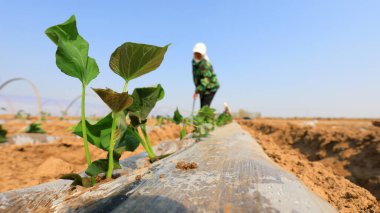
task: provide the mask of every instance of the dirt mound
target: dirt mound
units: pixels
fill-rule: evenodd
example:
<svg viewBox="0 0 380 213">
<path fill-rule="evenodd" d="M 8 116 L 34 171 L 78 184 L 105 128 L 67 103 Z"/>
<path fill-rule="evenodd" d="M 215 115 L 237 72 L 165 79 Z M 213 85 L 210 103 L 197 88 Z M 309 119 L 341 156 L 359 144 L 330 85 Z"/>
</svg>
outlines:
<svg viewBox="0 0 380 213">
<path fill-rule="evenodd" d="M 70 164 L 69 163 L 58 158 L 52 157 L 50 157 L 42 163 L 37 169 L 36 171 L 36 175 L 43 177 L 52 178 L 59 178 L 61 175 L 71 173 L 75 171 L 75 167 Z"/>
<path fill-rule="evenodd" d="M 42 126 L 48 135 L 61 137 L 51 143 L 41 144 L 18 145 L 4 144 L 0 146 L 0 192 L 26 187 L 39 184 L 57 179 L 64 173 L 79 172 L 84 171 L 87 167 L 82 139 L 70 133 L 70 130 L 77 122 L 55 119 L 42 122 Z M 172 124 L 168 124 L 157 128 L 155 126 L 149 134 L 153 145 L 157 144 L 162 140 L 175 139 L 179 137 L 179 126 Z M 10 119 L 5 122 L 3 126 L 8 130 L 10 136 L 20 132 L 32 121 L 28 120 L 22 120 Z M 107 153 L 90 145 L 90 150 L 92 161 L 102 158 L 106 158 Z M 135 152 L 126 152 L 122 154 L 122 159 L 144 151 L 143 147 L 139 146 Z"/>
<path fill-rule="evenodd" d="M 298 176 L 310 189 L 314 191 L 333 205 L 341 212 L 380 212 L 380 205 L 370 192 L 352 183 L 352 181 L 378 195 L 378 182 L 380 163 L 379 147 L 380 135 L 375 129 L 371 129 L 369 120 L 367 123 L 352 123 L 343 122 L 339 123 L 326 121 L 325 122 L 317 121 L 311 122 L 283 120 L 267 120 L 261 119 L 253 121 L 239 121 L 252 135 L 256 137 L 266 153 L 276 162 L 284 168 Z"/>
</svg>

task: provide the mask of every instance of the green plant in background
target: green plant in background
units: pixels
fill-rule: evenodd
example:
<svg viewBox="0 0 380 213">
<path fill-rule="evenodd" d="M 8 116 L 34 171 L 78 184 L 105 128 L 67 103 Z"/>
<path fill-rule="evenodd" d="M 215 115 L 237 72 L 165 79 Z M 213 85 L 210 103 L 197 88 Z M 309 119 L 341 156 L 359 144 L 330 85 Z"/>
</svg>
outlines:
<svg viewBox="0 0 380 213">
<path fill-rule="evenodd" d="M 28 126 L 25 128 L 24 132 L 27 133 L 41 133 L 43 134 L 47 132 L 43 130 L 41 126 L 41 124 L 36 122 L 37 123 L 32 123 Z"/>
<path fill-rule="evenodd" d="M 189 119 L 183 117 L 177 108 L 174 113 L 173 117 L 173 121 L 178 125 L 181 125 L 180 136 L 180 140 L 182 140 L 186 137 L 187 131 L 187 127 L 190 123 Z"/>
<path fill-rule="evenodd" d="M 7 141 L 6 134 L 7 136 L 7 130 L 3 129 L 2 125 L 0 125 L 0 143 L 3 143 Z"/>
<path fill-rule="evenodd" d="M 217 117 L 216 121 L 216 125 L 218 126 L 222 126 L 232 122 L 233 118 L 231 114 L 224 112 L 222 113 Z"/>
<path fill-rule="evenodd" d="M 44 32 L 53 42 L 57 46 L 56 55 L 56 65 L 65 74 L 75 78 L 79 79 L 82 85 L 81 116 L 84 134 L 83 140 L 85 149 L 86 159 L 88 165 L 91 165 L 91 159 L 85 126 L 85 99 L 86 87 L 92 80 L 96 78 L 99 72 L 99 69 L 95 59 L 88 56 L 89 48 L 89 43 L 78 33 L 75 16 L 73 15 L 65 22 L 61 24 L 50 27 Z"/>
<path fill-rule="evenodd" d="M 193 131 L 193 137 L 198 138 L 204 137 L 208 136 L 209 132 L 215 129 L 216 122 L 215 119 L 216 115 L 215 114 L 215 109 L 211 108 L 207 106 L 203 106 L 200 110 L 197 115 L 193 117 L 193 124 L 195 129 Z"/>
</svg>

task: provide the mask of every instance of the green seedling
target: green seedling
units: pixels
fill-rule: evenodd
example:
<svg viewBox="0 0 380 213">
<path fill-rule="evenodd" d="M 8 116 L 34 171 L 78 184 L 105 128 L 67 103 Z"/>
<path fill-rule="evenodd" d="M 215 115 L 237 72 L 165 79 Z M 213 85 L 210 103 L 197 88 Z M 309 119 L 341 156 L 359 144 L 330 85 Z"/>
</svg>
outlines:
<svg viewBox="0 0 380 213">
<path fill-rule="evenodd" d="M 120 46 L 112 53 L 109 65 L 114 72 L 125 80 L 125 84 L 123 89 L 123 93 L 127 88 L 128 82 L 133 79 L 137 78 L 154 70 L 160 66 L 169 45 L 161 47 L 151 45 L 126 42 Z M 146 131 L 146 120 L 149 114 L 159 100 L 163 99 L 164 95 L 164 89 L 159 85 L 155 87 L 136 88 L 132 94 L 133 104 L 125 112 L 125 114 L 129 113 L 131 124 L 135 133 L 134 136 L 139 136 L 137 132 L 139 128 L 142 132 L 145 140 L 140 137 L 137 137 L 150 157 L 151 161 L 156 157 L 153 151 L 152 146 Z"/>
<path fill-rule="evenodd" d="M 7 136 L 7 130 L 3 129 L 2 125 L 0 125 L 0 143 L 3 143 L 7 141 L 6 134 Z"/>
<path fill-rule="evenodd" d="M 83 133 L 83 139 L 85 150 L 86 158 L 88 165 L 91 165 L 91 157 L 90 155 L 85 124 L 85 99 L 86 87 L 92 80 L 96 78 L 99 72 L 99 69 L 95 59 L 88 56 L 89 48 L 88 42 L 78 33 L 75 16 L 71 16 L 67 21 L 61 24 L 53 26 L 47 29 L 45 33 L 53 42 L 57 46 L 56 55 L 56 64 L 62 72 L 69 76 L 79 79 L 82 85 L 81 115 Z M 93 183 L 96 181 L 93 178 Z"/>
<path fill-rule="evenodd" d="M 217 117 L 216 121 L 216 125 L 218 126 L 222 126 L 232 122 L 233 118 L 231 114 L 224 112 L 222 113 Z"/>
<path fill-rule="evenodd" d="M 133 99 L 134 101 L 131 107 L 126 110 L 126 113 L 129 113 L 130 125 L 134 131 L 141 144 L 147 152 L 149 157 L 151 161 L 156 161 L 156 156 L 153 150 L 151 142 L 147 133 L 146 126 L 146 122 L 150 112 L 152 111 L 157 102 L 163 99 L 165 94 L 163 89 L 160 84 L 156 86 L 140 88 L 136 88 L 132 94 Z M 143 137 L 140 137 L 139 130 L 143 133 Z"/>
<path fill-rule="evenodd" d="M 24 132 L 27 133 L 41 133 L 43 134 L 47 132 L 43 130 L 40 123 L 31 123 L 30 125 L 25 128 Z"/>
<path fill-rule="evenodd" d="M 110 61 L 110 68 L 117 74 L 123 78 L 125 82 L 122 93 L 118 93 L 108 90 L 95 90 L 105 103 L 111 108 L 112 112 L 92 126 L 87 120 L 85 126 L 88 131 L 89 142 L 109 153 L 107 159 L 101 159 L 94 162 L 87 168 L 86 173 L 90 175 L 96 175 L 103 172 L 107 172 L 107 178 L 111 178 L 113 169 L 121 168 L 119 162 L 122 152 L 127 151 L 134 151 L 141 143 L 152 160 L 156 158 L 146 130 L 146 119 L 156 103 L 164 97 L 164 91 L 161 85 L 150 87 L 136 88 L 128 98 L 122 94 L 127 94 L 127 86 L 130 80 L 137 78 L 158 68 L 162 61 L 169 45 L 162 47 L 150 45 L 127 42 L 117 48 L 111 56 Z M 74 130 L 75 135 L 83 136 L 82 125 L 77 125 Z M 131 122 L 127 124 L 125 117 L 129 116 Z M 131 99 L 132 101 L 124 105 L 124 100 Z M 141 131 L 143 136 L 138 133 Z"/>
<path fill-rule="evenodd" d="M 94 59 L 88 56 L 89 45 L 79 34 L 77 30 L 75 16 L 73 16 L 68 20 L 62 24 L 48 28 L 45 32 L 48 37 L 57 45 L 56 62 L 61 71 L 68 75 L 79 79 L 82 84 L 82 118 L 78 125 L 74 127 L 73 133 L 83 138 L 88 166 L 85 173 L 93 177 L 101 173 L 107 172 L 107 178 L 111 178 L 113 170 L 121 167 L 119 162 L 122 152 L 127 151 L 134 151 L 141 142 L 151 158 L 155 157 L 146 129 L 145 123 L 148 115 L 158 101 L 164 97 L 164 91 L 160 85 L 152 87 L 140 88 L 136 88 L 131 96 L 127 92 L 127 86 L 130 80 L 137 78 L 154 70 L 160 66 L 169 45 L 163 47 L 159 47 L 151 45 L 128 42 L 120 46 L 112 53 L 109 64 L 110 68 L 126 81 L 121 94 L 109 89 L 93 89 L 110 108 L 112 112 L 94 124 L 86 120 L 85 115 L 85 94 L 86 86 L 98 75 L 99 71 L 98 67 Z M 91 162 L 88 143 L 108 152 L 107 159 L 101 159 Z M 126 116 L 130 117 L 131 123 L 126 123 Z M 140 136 L 139 129 L 142 133 L 143 137 Z M 77 175 L 74 179 L 78 179 Z"/>
<path fill-rule="evenodd" d="M 181 125 L 180 136 L 180 140 L 182 140 L 186 137 L 187 131 L 187 127 L 190 123 L 189 119 L 183 117 L 177 108 L 175 112 L 174 113 L 173 120 L 177 125 Z"/>
<path fill-rule="evenodd" d="M 215 129 L 216 122 L 215 121 L 215 109 L 206 106 L 202 108 L 201 109 L 197 115 L 193 117 L 193 124 L 195 128 L 193 132 L 193 137 L 198 138 L 198 139 L 204 137 L 208 136 L 209 132 Z"/>
<path fill-rule="evenodd" d="M 113 121 L 112 122 L 110 140 L 109 144 L 108 157 L 108 163 L 107 178 L 111 178 L 112 174 L 112 172 L 115 166 L 113 160 L 114 162 L 114 155 L 113 157 L 114 152 L 115 140 L 115 131 L 119 116 L 118 113 L 123 113 L 123 111 L 132 105 L 133 99 L 129 96 L 127 92 L 118 93 L 113 91 L 110 89 L 93 89 L 107 105 L 111 108 L 112 112 Z"/>
</svg>

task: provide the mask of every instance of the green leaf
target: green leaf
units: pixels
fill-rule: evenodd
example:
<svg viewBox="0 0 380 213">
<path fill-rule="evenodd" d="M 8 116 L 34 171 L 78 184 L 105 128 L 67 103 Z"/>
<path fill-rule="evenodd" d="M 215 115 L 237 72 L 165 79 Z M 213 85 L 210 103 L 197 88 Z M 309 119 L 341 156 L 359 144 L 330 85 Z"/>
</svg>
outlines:
<svg viewBox="0 0 380 213">
<path fill-rule="evenodd" d="M 203 106 L 205 107 L 202 107 L 200 111 L 199 111 L 197 116 L 203 117 L 203 118 L 207 119 L 211 119 L 215 118 L 215 112 L 216 110 L 207 106 Z"/>
<path fill-rule="evenodd" d="M 59 40 L 75 40 L 79 34 L 78 33 L 76 23 L 76 19 L 74 15 L 72 15 L 67 21 L 61 24 L 50 27 L 45 31 L 45 33 L 57 46 Z"/>
<path fill-rule="evenodd" d="M 113 118 L 111 113 L 106 116 L 93 125 L 91 124 L 86 120 L 85 122 L 86 124 L 88 141 L 92 144 L 101 149 L 108 151 L 110 137 L 110 133 L 112 125 Z M 82 122 L 80 121 L 74 128 L 73 133 L 78 136 L 83 137 L 82 126 Z M 100 142 L 103 140 L 103 143 Z M 108 141 L 108 143 L 106 142 L 104 141 Z M 109 130 L 109 132 L 106 131 Z"/>
<path fill-rule="evenodd" d="M 186 136 L 187 132 L 186 127 L 183 127 L 180 133 L 180 140 L 184 139 Z"/>
<path fill-rule="evenodd" d="M 61 177 L 60 178 L 60 179 L 73 180 L 73 183 L 70 185 L 74 186 L 78 185 L 86 187 L 91 187 L 92 185 L 91 180 L 88 178 L 84 178 L 79 175 L 80 174 L 71 173 L 70 174 L 66 174 Z"/>
<path fill-rule="evenodd" d="M 174 113 L 173 119 L 174 121 L 177 125 L 179 124 L 183 121 L 183 117 L 180 113 L 178 109 L 179 108 L 177 108 Z"/>
<path fill-rule="evenodd" d="M 41 124 L 39 123 L 31 123 L 30 125 L 25 128 L 24 132 L 27 133 L 47 133 L 41 128 Z"/>
<path fill-rule="evenodd" d="M 91 163 L 86 170 L 85 173 L 90 176 L 95 176 L 101 173 L 103 173 L 107 172 L 108 168 L 108 159 L 100 159 Z M 116 162 L 114 159 L 114 169 L 121 169 L 121 165 L 119 164 L 118 159 Z"/>
<path fill-rule="evenodd" d="M 119 159 L 123 151 L 130 151 L 132 152 L 139 146 L 140 142 L 138 133 L 134 131 L 133 127 L 129 126 L 128 126 L 124 133 L 115 145 L 114 151 L 114 155 L 116 152 L 115 158 Z"/>
<path fill-rule="evenodd" d="M 131 106 L 134 101 L 133 100 L 128 94 L 128 92 L 118 93 L 108 88 L 106 89 L 98 89 L 92 88 L 106 104 L 110 107 L 113 112 L 119 112 L 124 110 L 130 106 Z"/>
<path fill-rule="evenodd" d="M 135 119 L 134 117 L 138 118 L 138 120 L 140 124 L 144 122 L 147 118 L 149 114 L 155 106 L 157 102 L 163 99 L 164 95 L 164 91 L 160 84 L 159 85 L 150 87 L 138 88 L 135 89 L 132 94 L 133 99 L 133 103 L 127 110 L 130 114 L 130 116 L 131 120 Z"/>
<path fill-rule="evenodd" d="M 94 59 L 88 56 L 89 46 L 88 42 L 84 38 L 79 35 L 76 25 L 76 21 L 75 16 L 71 16 L 67 21 L 61 24 L 48 28 L 44 33 L 57 45 L 56 58 L 56 63 L 59 69 L 64 73 L 68 75 L 79 79 L 83 84 L 87 85 L 95 78 L 96 78 L 99 72 L 99 69 Z"/>
<path fill-rule="evenodd" d="M 163 47 L 160 47 L 151 45 L 135 43 L 130 42 L 126 42 L 120 46 L 112 53 L 109 64 L 110 68 L 117 74 L 127 81 L 131 80 L 138 77 L 150 72 L 158 68 L 162 62 L 167 49 L 170 44 Z"/>
<path fill-rule="evenodd" d="M 231 117 L 233 116 L 225 112 L 224 112 L 222 113 L 217 117 L 216 121 L 216 125 L 218 126 L 222 126 L 232 122 L 233 118 Z"/>
<path fill-rule="evenodd" d="M 56 54 L 56 63 L 59 69 L 64 73 L 72 77 L 78 78 L 81 82 L 87 85 L 94 79 L 96 78 L 99 73 L 99 69 L 95 59 L 88 56 L 88 52 L 89 46 L 87 42 L 79 35 L 76 40 L 58 40 L 58 46 Z"/>
<path fill-rule="evenodd" d="M 113 118 L 111 113 L 94 124 L 90 124 L 86 119 L 86 124 L 88 140 L 90 143 L 103 150 L 109 151 L 111 131 Z M 137 148 L 138 144 L 136 141 L 135 135 L 132 130 L 132 127 L 126 125 L 125 120 L 125 115 L 122 111 L 121 113 L 116 113 L 116 116 L 120 116 L 118 120 L 121 121 L 120 122 L 116 131 L 119 136 L 115 140 L 115 147 L 114 153 L 118 152 L 121 156 L 121 152 L 125 151 L 129 151 L 133 152 Z M 74 128 L 73 134 L 83 137 L 82 126 L 81 121 Z"/>
<path fill-rule="evenodd" d="M 197 115 L 193 117 L 193 121 L 195 128 L 193 132 L 194 137 L 198 138 L 202 137 L 206 137 L 209 133 L 210 131 L 214 130 L 216 121 L 215 120 L 215 109 L 205 106 L 199 111 Z"/>
</svg>

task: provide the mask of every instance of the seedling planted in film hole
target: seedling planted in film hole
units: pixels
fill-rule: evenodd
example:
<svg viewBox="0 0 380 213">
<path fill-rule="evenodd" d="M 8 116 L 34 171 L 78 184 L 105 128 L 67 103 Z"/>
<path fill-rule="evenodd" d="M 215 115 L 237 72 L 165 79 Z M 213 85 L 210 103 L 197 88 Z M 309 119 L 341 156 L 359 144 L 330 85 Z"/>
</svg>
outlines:
<svg viewBox="0 0 380 213">
<path fill-rule="evenodd" d="M 82 85 L 81 112 L 82 128 L 84 132 L 83 137 L 86 159 L 89 166 L 91 165 L 91 157 L 90 155 L 85 124 L 85 97 L 86 87 L 92 80 L 96 78 L 99 72 L 99 69 L 95 60 L 88 56 L 89 46 L 88 42 L 79 34 L 76 25 L 76 20 L 75 16 L 71 16 L 67 21 L 61 24 L 53 26 L 47 29 L 45 33 L 53 42 L 57 46 L 56 55 L 56 64 L 61 71 L 67 75 L 79 79 Z M 92 183 L 95 184 L 95 179 L 92 177 Z"/>
<path fill-rule="evenodd" d="M 84 141 L 86 157 L 88 165 L 85 173 L 93 177 L 101 173 L 107 172 L 107 178 L 111 178 L 113 169 L 121 168 L 119 162 L 122 152 L 127 151 L 134 151 L 140 143 L 146 150 L 151 160 L 156 158 L 146 130 L 146 119 L 150 112 L 154 107 L 157 101 L 161 100 L 164 96 L 164 90 L 160 85 L 142 88 L 136 88 L 131 95 L 128 94 L 127 89 L 128 82 L 152 71 L 159 67 L 163 60 L 165 54 L 169 45 L 162 47 L 128 42 L 123 44 L 112 53 L 109 64 L 111 69 L 126 81 L 121 94 L 109 89 L 93 89 L 100 97 L 111 108 L 111 113 L 104 117 L 94 124 L 90 124 L 85 117 L 85 94 L 86 86 L 98 75 L 99 71 L 98 67 L 94 59 L 88 56 L 89 44 L 77 32 L 75 15 L 62 24 L 48 28 L 45 33 L 57 46 L 56 59 L 56 63 L 62 72 L 68 75 L 79 79 L 82 84 L 82 118 L 79 124 L 73 130 L 74 134 L 83 137 Z M 89 154 L 88 142 L 103 150 L 108 152 L 107 159 L 101 159 L 91 162 L 90 153 Z M 126 119 L 127 114 L 130 118 L 131 122 L 127 124 Z M 78 176 L 72 175 L 65 178 L 78 178 Z M 94 178 L 92 178 L 93 185 L 95 183 Z M 143 138 L 138 132 L 142 132 Z"/>
<path fill-rule="evenodd" d="M 30 125 L 25 128 L 24 132 L 27 133 L 46 133 L 42 128 L 40 123 L 31 123 Z"/>
<path fill-rule="evenodd" d="M 186 137 L 187 131 L 187 127 L 190 123 L 190 120 L 188 118 L 184 118 L 179 111 L 178 109 L 178 107 L 174 113 L 173 120 L 177 125 L 181 125 L 180 136 L 180 140 L 182 140 Z"/>
<path fill-rule="evenodd" d="M 164 91 L 161 85 L 141 88 L 136 88 L 130 96 L 127 92 L 127 86 L 129 81 L 152 71 L 159 67 L 163 59 L 168 46 L 162 47 L 128 42 L 117 48 L 110 58 L 110 66 L 113 71 L 124 79 L 125 83 L 121 94 L 109 89 L 93 89 L 110 108 L 112 112 L 92 126 L 87 120 L 85 125 L 88 133 L 89 142 L 102 149 L 108 152 L 107 159 L 100 159 L 94 162 L 87 168 L 86 173 L 94 176 L 100 173 L 107 172 L 107 178 L 111 178 L 113 169 L 121 168 L 119 162 L 122 152 L 127 151 L 134 151 L 140 143 L 143 146 L 151 160 L 156 159 L 151 143 L 146 130 L 146 120 L 149 114 L 159 100 L 164 97 Z M 74 133 L 83 137 L 82 125 L 76 125 Z M 130 123 L 126 123 L 126 116 L 130 117 Z"/>
</svg>

